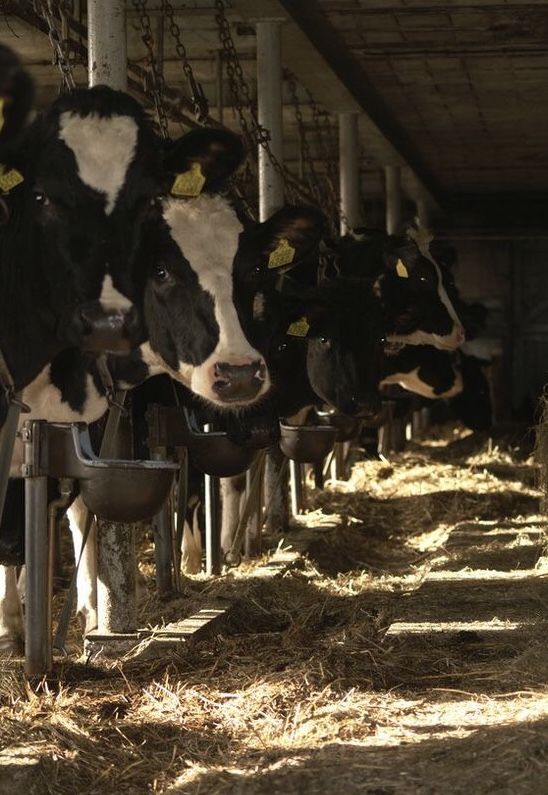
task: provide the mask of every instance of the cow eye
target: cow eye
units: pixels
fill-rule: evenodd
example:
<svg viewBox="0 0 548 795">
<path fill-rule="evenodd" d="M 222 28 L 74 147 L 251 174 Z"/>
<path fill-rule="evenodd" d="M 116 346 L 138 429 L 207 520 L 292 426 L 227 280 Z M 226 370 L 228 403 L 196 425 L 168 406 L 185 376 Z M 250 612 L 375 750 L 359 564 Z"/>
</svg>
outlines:
<svg viewBox="0 0 548 795">
<path fill-rule="evenodd" d="M 42 205 L 42 206 L 46 206 L 50 204 L 50 201 L 46 194 L 42 191 L 35 191 L 34 194 L 34 199 L 36 203 Z"/>
<path fill-rule="evenodd" d="M 279 344 L 278 348 L 278 352 L 282 352 L 287 349 L 287 343 L 284 342 L 284 343 Z"/>
<path fill-rule="evenodd" d="M 323 336 L 321 336 L 320 338 L 319 336 L 319 341 L 322 345 L 326 346 L 329 345 L 330 341 L 327 337 Z"/>
<path fill-rule="evenodd" d="M 156 280 L 161 282 L 166 281 L 169 277 L 169 272 L 167 268 L 164 263 L 158 263 L 155 267 L 154 275 Z"/>
<path fill-rule="evenodd" d="M 419 277 L 420 282 L 426 283 L 428 282 L 428 278 L 425 276 L 423 275 Z"/>
</svg>

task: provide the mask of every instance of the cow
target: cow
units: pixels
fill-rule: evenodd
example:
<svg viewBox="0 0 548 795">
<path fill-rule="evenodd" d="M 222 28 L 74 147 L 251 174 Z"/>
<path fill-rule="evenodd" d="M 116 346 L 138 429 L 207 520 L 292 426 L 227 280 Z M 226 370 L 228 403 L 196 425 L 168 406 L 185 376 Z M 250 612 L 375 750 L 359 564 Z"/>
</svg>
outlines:
<svg viewBox="0 0 548 795">
<path fill-rule="evenodd" d="M 148 219 L 137 258 L 149 269 L 143 291 L 143 310 L 148 340 L 129 357 L 109 358 L 112 377 L 118 386 L 129 387 L 157 372 L 166 372 L 220 411 L 238 411 L 263 399 L 269 390 L 270 378 L 264 358 L 248 341 L 242 329 L 233 284 L 234 263 L 242 256 L 239 247 L 243 227 L 229 199 L 219 192 L 219 186 L 241 159 L 243 151 L 238 137 L 224 131 L 200 130 L 183 137 L 168 154 L 166 164 L 173 185 L 179 173 L 188 173 L 198 162 L 204 182 L 198 196 L 183 198 L 169 197 L 162 202 L 160 216 Z M 79 350 L 62 352 L 23 393 L 23 398 L 36 408 L 36 416 L 55 421 L 93 421 L 107 409 L 106 395 L 93 360 Z M 21 632 L 21 622 L 16 620 L 14 570 L 4 569 L 4 609 L 0 601 L 0 650 L 9 651 L 17 647 Z M 276 248 L 280 234 L 290 234 L 285 227 L 270 223 L 260 238 L 264 247 L 263 258 Z M 77 549 L 81 535 L 81 506 L 77 502 L 72 508 L 71 523 Z M 88 584 L 79 597 L 79 608 L 88 617 L 92 614 L 88 604 L 92 592 Z"/>
<path fill-rule="evenodd" d="M 28 385 L 58 353 L 69 347 L 83 347 L 92 350 L 129 350 L 141 341 L 143 332 L 140 318 L 144 278 L 136 268 L 144 220 L 159 213 L 158 198 L 166 186 L 160 149 L 149 119 L 139 104 L 128 95 L 101 86 L 60 97 L 24 131 L 16 145 L 5 154 L 0 183 L 11 218 L 0 231 L 0 347 L 9 373 L 2 372 L 2 382 L 11 380 L 17 391 Z M 0 421 L 5 417 L 7 400 L 0 396 Z"/>
<path fill-rule="evenodd" d="M 373 281 L 383 309 L 387 341 L 391 343 L 414 345 L 431 345 L 442 350 L 455 350 L 465 341 L 464 329 L 446 289 L 442 270 L 430 252 L 431 235 L 417 225 L 410 224 L 402 234 L 389 235 L 379 230 L 373 230 L 361 227 L 355 229 L 341 240 L 336 250 L 335 266 L 342 275 L 366 279 Z"/>
<path fill-rule="evenodd" d="M 406 391 L 426 399 L 426 406 L 433 400 L 445 400 L 453 416 L 473 431 L 486 431 L 492 426 L 492 406 L 489 386 L 484 370 L 487 363 L 460 350 L 453 354 L 437 350 L 429 346 L 407 346 L 395 355 L 385 357 L 383 379 L 380 384 L 382 390 L 396 384 Z"/>
</svg>

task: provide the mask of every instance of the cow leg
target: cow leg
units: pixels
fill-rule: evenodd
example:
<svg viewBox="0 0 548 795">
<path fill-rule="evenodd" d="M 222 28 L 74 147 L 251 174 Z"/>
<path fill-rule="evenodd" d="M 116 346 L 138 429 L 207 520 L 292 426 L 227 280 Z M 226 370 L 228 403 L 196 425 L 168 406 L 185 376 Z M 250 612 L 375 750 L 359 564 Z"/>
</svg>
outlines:
<svg viewBox="0 0 548 795">
<path fill-rule="evenodd" d="M 276 534 L 284 532 L 289 526 L 288 484 L 286 478 L 282 478 L 281 485 L 277 487 L 280 471 L 284 463 L 284 456 L 277 445 L 269 449 L 266 459 L 264 486 L 266 514 L 265 528 L 268 534 Z"/>
<path fill-rule="evenodd" d="M 0 656 L 22 653 L 24 646 L 24 630 L 22 609 L 17 586 L 17 570 L 15 566 L 2 566 L 0 568 Z"/>
<path fill-rule="evenodd" d="M 224 556 L 230 551 L 235 533 L 238 526 L 240 513 L 240 508 L 245 487 L 245 474 L 241 474 L 233 477 L 221 479 L 221 503 L 222 507 L 221 540 L 221 548 Z"/>
<path fill-rule="evenodd" d="M 92 525 L 81 559 L 77 575 L 77 616 L 82 623 L 85 634 L 97 627 L 97 531 L 95 519 Z M 78 562 L 82 545 L 86 519 L 88 512 L 82 500 L 79 496 L 69 508 L 67 513 L 73 542 L 75 561 Z"/>
</svg>

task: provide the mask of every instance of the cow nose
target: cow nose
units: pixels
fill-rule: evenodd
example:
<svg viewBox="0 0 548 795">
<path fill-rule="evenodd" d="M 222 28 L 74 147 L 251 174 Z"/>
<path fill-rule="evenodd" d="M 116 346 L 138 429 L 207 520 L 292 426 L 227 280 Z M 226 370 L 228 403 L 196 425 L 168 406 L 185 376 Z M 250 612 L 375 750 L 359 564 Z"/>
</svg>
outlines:
<svg viewBox="0 0 548 795">
<path fill-rule="evenodd" d="M 252 400 L 257 397 L 266 380 L 266 366 L 263 360 L 258 359 L 247 364 L 233 364 L 226 362 L 217 362 L 214 367 L 214 380 L 212 388 L 222 402 L 228 403 Z"/>
<path fill-rule="evenodd" d="M 80 345 L 83 349 L 96 352 L 127 353 L 137 346 L 142 340 L 143 334 L 139 314 L 134 306 L 122 312 L 105 310 L 97 300 L 84 305 L 77 311 L 73 324 L 80 333 Z"/>
</svg>

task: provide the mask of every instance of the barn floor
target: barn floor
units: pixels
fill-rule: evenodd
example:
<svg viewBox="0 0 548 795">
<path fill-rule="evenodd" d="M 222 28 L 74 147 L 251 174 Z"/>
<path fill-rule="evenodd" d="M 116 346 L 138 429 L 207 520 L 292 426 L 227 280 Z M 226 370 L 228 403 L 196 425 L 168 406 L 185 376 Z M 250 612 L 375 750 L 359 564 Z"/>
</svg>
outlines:
<svg viewBox="0 0 548 795">
<path fill-rule="evenodd" d="M 524 437 L 503 435 L 490 440 L 445 429 L 390 461 L 357 463 L 351 480 L 312 497 L 314 508 L 284 540 L 276 568 L 264 560 L 221 579 L 194 578 L 186 587 L 186 596 L 160 606 L 151 585 L 143 608 L 143 621 L 170 620 L 222 597 L 234 604 L 220 634 L 157 660 L 135 659 L 100 668 L 77 663 L 77 635 L 72 638 L 74 655 L 62 666 L 63 685 L 39 697 L 26 688 L 17 663 L 5 664 L 0 689 L 0 792 L 20 793 L 205 793 L 366 793 L 376 795 L 459 793 L 539 793 L 548 791 L 548 661 L 545 614 L 548 607 L 548 557 L 544 557 L 545 521 L 540 514 L 535 472 Z M 151 550 L 146 548 L 143 571 L 150 575 Z"/>
</svg>

